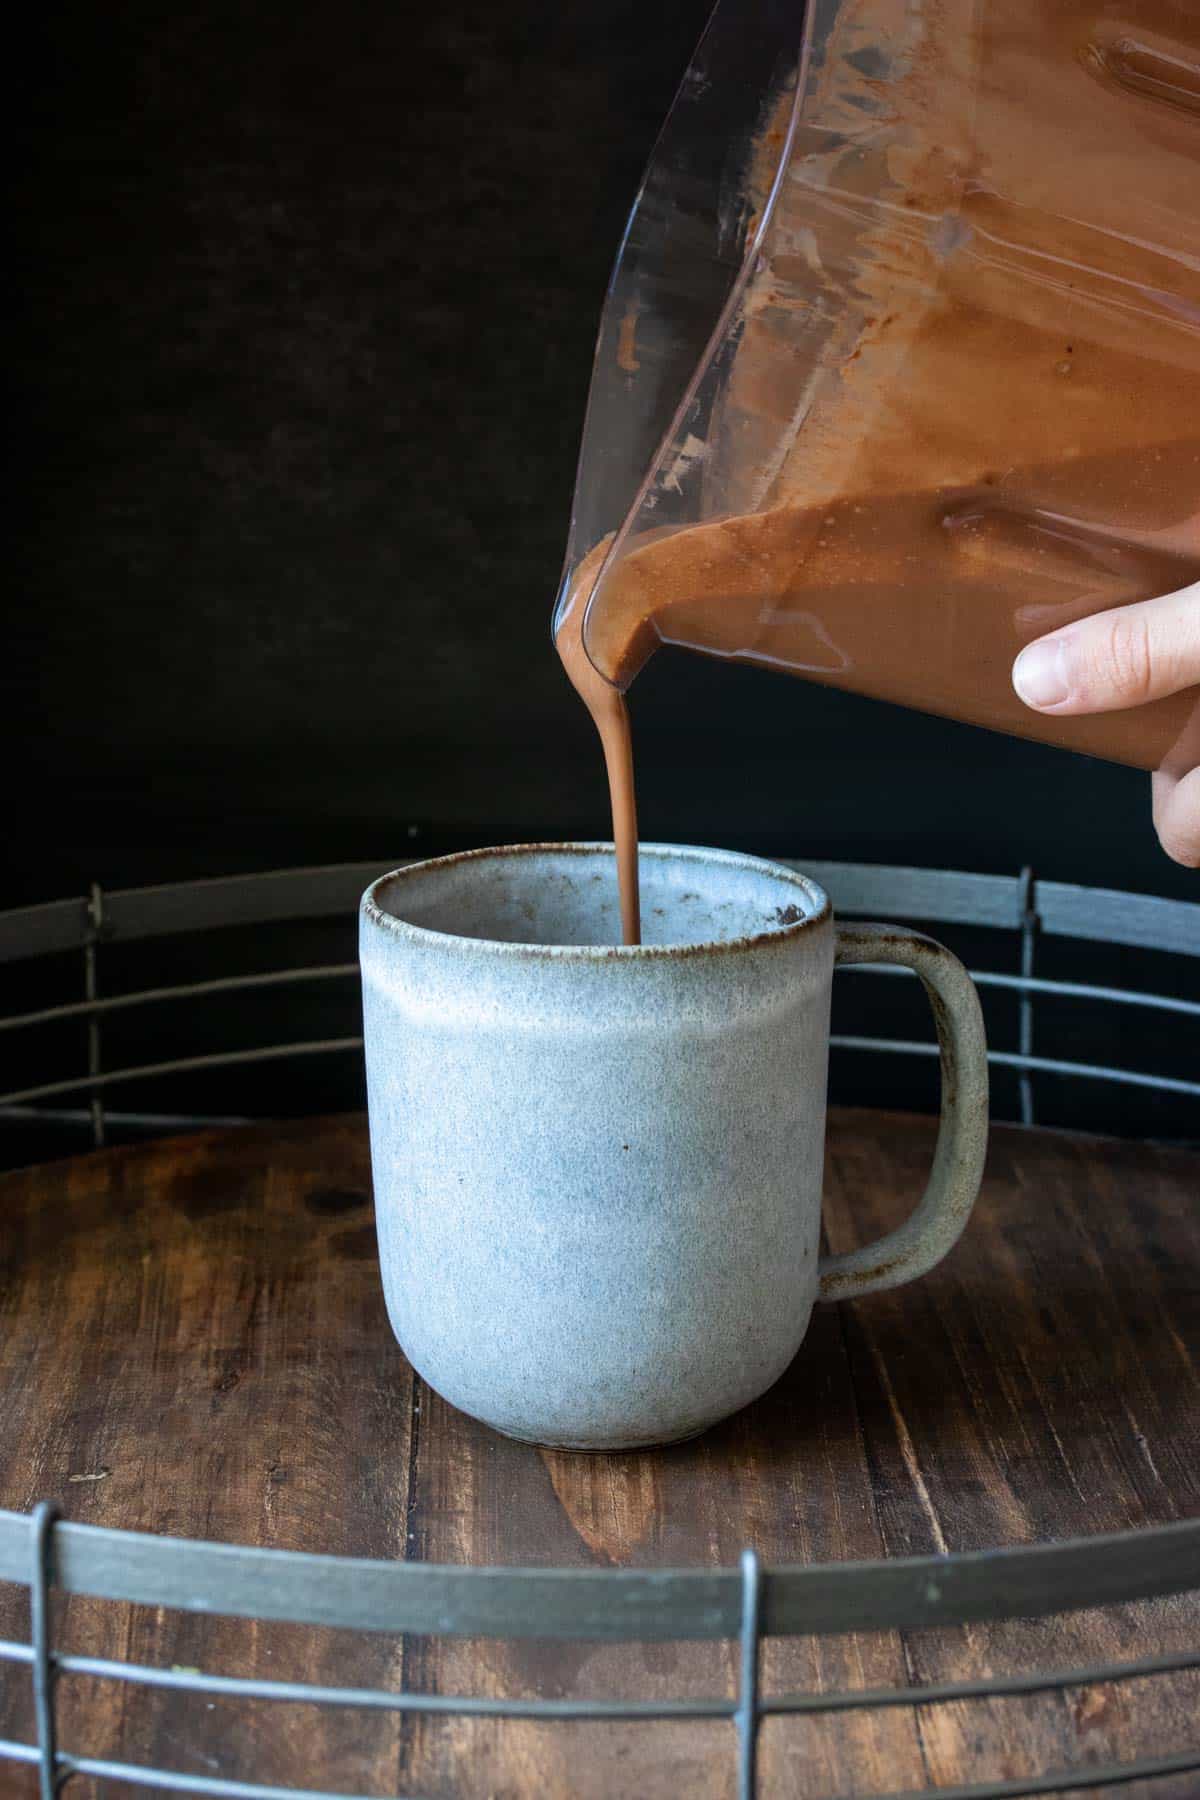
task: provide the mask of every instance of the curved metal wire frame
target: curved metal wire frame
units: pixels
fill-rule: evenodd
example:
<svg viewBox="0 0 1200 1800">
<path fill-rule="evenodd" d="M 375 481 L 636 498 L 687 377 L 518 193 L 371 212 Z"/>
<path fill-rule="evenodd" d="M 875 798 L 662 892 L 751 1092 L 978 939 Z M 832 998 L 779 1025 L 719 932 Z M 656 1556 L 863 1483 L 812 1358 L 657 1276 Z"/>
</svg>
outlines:
<svg viewBox="0 0 1200 1800">
<path fill-rule="evenodd" d="M 155 987 L 128 994 L 101 996 L 96 989 L 100 946 L 205 929 L 347 914 L 380 865 L 354 864 L 104 893 L 94 885 L 88 897 L 0 914 L 0 963 L 68 949 L 84 952 L 84 998 L 0 1018 L 0 1034 L 78 1020 L 88 1024 L 87 1070 L 0 1093 L 0 1112 L 22 1113 L 42 1102 L 86 1094 L 98 1142 L 103 1136 L 105 1095 L 115 1087 L 147 1079 L 312 1055 L 359 1051 L 362 1040 L 356 1035 L 234 1048 L 194 1057 L 163 1059 L 110 1070 L 102 1067 L 100 1027 L 107 1016 L 147 1006 L 201 1001 L 211 996 L 355 977 L 356 963 L 322 964 Z M 989 1050 L 992 1064 L 1016 1070 L 1021 1080 L 1022 1118 L 1033 1121 L 1032 1075 L 1067 1076 L 1200 1097 L 1200 1081 L 1173 1075 L 1044 1057 L 1033 1054 L 1034 1005 L 1038 995 L 1129 1006 L 1200 1019 L 1200 1002 L 1162 993 L 1037 977 L 1032 970 L 1038 937 L 1054 934 L 1186 955 L 1200 955 L 1200 904 L 1036 881 L 1029 870 L 1014 878 L 899 867 L 815 862 L 803 865 L 830 893 L 837 912 L 1005 928 L 1022 933 L 1022 973 L 971 970 L 978 986 L 1017 992 L 1020 1001 L 1019 1048 Z M 925 1041 L 834 1035 L 832 1047 L 871 1053 L 936 1056 L 936 1046 Z M 873 975 L 902 972 L 866 968 Z"/>
<path fill-rule="evenodd" d="M 43 1506 L 31 1516 L 0 1512 L 0 1577 L 30 1588 L 31 1642 L 0 1642 L 0 1662 L 28 1668 L 34 1691 L 37 1744 L 0 1740 L 0 1757 L 37 1768 L 43 1800 L 78 1774 L 152 1789 L 251 1800 L 376 1800 L 121 1763 L 63 1752 L 56 1743 L 55 1692 L 61 1680 L 78 1675 L 200 1695 L 404 1712 L 550 1720 L 724 1719 L 736 1725 L 739 1795 L 757 1793 L 756 1741 L 763 1717 L 1006 1698 L 1200 1669 L 1200 1649 L 1131 1661 L 898 1689 L 761 1695 L 758 1673 L 762 1637 L 931 1627 L 1049 1614 L 1200 1589 L 1200 1522 L 1023 1549 L 845 1565 L 763 1570 L 748 1551 L 739 1570 L 648 1571 L 468 1569 L 314 1556 L 116 1532 L 60 1522 Z M 737 1639 L 740 1649 L 737 1694 L 683 1700 L 559 1700 L 423 1694 L 254 1680 L 211 1672 L 172 1670 L 52 1651 L 48 1597 L 51 1588 L 202 1613 L 342 1626 L 367 1631 L 595 1640 Z M 101 945 L 210 928 L 345 914 L 379 867 L 365 864 L 127 891 L 0 914 L 0 962 L 71 949 L 84 952 L 84 998 L 0 1020 L 0 1032 L 75 1020 L 87 1024 L 88 1071 L 0 1096 L 0 1108 L 34 1112 L 33 1102 L 76 1092 L 87 1094 L 98 1141 L 103 1137 L 105 1091 L 144 1077 L 358 1048 L 358 1037 L 276 1044 L 110 1070 L 102 1068 L 100 1026 L 107 1015 L 132 1008 L 353 976 L 356 964 L 323 964 L 100 997 L 96 973 Z M 1014 990 L 1020 998 L 1020 1047 L 991 1057 L 1021 1074 L 1023 1115 L 1032 1117 L 1031 1074 L 1051 1072 L 1200 1095 L 1197 1081 L 1037 1057 L 1033 1052 L 1033 1004 L 1043 994 L 1200 1017 L 1200 1004 L 1170 995 L 1038 978 L 1033 971 L 1038 938 L 1051 934 L 1200 956 L 1200 905 L 1033 880 L 842 864 L 806 864 L 842 913 L 1016 929 L 1022 938 L 1021 975 L 972 971 L 979 985 Z M 993 1800 L 1107 1787 L 1200 1771 L 1200 1748 L 1119 1764 L 1095 1764 L 876 1800 Z M 843 1047 L 896 1054 L 937 1054 L 933 1044 L 843 1037 Z"/>
<path fill-rule="evenodd" d="M 924 1628 L 1037 1616 L 1200 1589 L 1200 1521 L 1022 1549 L 852 1564 L 763 1569 L 748 1550 L 739 1570 L 612 1571 L 442 1567 L 253 1549 L 61 1523 L 46 1505 L 30 1516 L 0 1512 L 0 1576 L 30 1587 L 32 1642 L 0 1642 L 0 1660 L 31 1669 L 39 1734 L 36 1745 L 0 1739 L 0 1756 L 38 1767 L 45 1800 L 75 1773 L 179 1792 L 270 1800 L 339 1800 L 339 1796 L 71 1755 L 56 1749 L 54 1696 L 58 1682 L 73 1674 L 201 1695 L 413 1713 L 567 1721 L 733 1720 L 738 1734 L 739 1795 L 756 1794 L 755 1742 L 762 1718 L 1004 1698 L 1200 1669 L 1200 1650 L 1056 1670 L 904 1688 L 763 1696 L 757 1679 L 763 1637 Z M 52 1585 L 65 1592 L 215 1614 L 385 1632 L 594 1641 L 738 1640 L 739 1690 L 732 1698 L 590 1700 L 422 1694 L 250 1679 L 51 1652 L 48 1597 Z M 986 1800 L 1104 1786 L 1200 1770 L 1200 1747 L 1170 1755 L 886 1797 L 890 1800 Z"/>
</svg>

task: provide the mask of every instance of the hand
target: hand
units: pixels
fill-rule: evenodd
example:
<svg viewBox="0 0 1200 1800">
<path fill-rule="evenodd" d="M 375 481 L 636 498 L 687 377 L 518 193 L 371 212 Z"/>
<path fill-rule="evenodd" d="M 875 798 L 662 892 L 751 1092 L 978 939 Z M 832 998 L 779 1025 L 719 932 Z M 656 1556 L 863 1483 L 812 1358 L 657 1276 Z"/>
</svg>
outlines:
<svg viewBox="0 0 1200 1800">
<path fill-rule="evenodd" d="M 1014 664 L 1013 683 L 1018 696 L 1031 708 L 1054 717 L 1118 710 L 1170 695 L 1200 683 L 1200 582 L 1167 595 L 1103 612 L 1055 631 L 1023 649 Z M 1153 815 L 1160 842 L 1169 856 L 1187 867 L 1200 867 L 1200 730 L 1193 728 L 1153 778 Z"/>
</svg>

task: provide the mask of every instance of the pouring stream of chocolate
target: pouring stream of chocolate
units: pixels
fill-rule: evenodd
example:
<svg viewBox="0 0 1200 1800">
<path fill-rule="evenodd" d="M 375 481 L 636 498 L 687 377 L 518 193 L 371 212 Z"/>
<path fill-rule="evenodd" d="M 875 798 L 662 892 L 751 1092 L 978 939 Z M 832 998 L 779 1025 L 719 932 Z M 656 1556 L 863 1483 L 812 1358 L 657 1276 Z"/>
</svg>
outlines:
<svg viewBox="0 0 1200 1800">
<path fill-rule="evenodd" d="M 583 646 L 582 629 L 585 595 L 577 595 L 576 603 L 569 608 L 559 628 L 555 641 L 564 669 L 585 704 L 599 734 L 608 781 L 618 877 L 623 942 L 628 945 L 640 944 L 640 909 L 638 875 L 638 834 L 631 730 L 628 706 L 623 693 L 594 669 Z"/>
</svg>

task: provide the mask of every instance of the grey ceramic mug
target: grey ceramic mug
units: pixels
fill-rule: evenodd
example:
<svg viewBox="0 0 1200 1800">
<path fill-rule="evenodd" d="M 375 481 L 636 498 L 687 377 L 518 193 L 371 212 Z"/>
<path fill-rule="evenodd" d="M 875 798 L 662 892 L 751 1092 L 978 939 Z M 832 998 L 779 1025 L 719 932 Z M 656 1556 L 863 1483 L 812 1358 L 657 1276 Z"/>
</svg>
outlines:
<svg viewBox="0 0 1200 1800">
<path fill-rule="evenodd" d="M 987 1062 L 979 999 L 961 963 L 930 939 L 891 925 L 836 926 L 826 894 L 807 877 L 749 856 L 680 846 L 641 846 L 643 946 L 620 947 L 612 846 L 582 844 L 486 849 L 415 865 L 377 880 L 362 899 L 360 940 L 372 1158 L 383 1283 L 393 1330 L 416 1370 L 449 1402 L 511 1436 L 557 1446 L 607 1451 L 687 1438 L 747 1404 L 774 1383 L 800 1347 L 814 1302 L 896 1286 L 932 1268 L 960 1235 L 979 1188 L 987 1130 Z M 888 1237 L 844 1256 L 819 1258 L 830 995 L 834 965 L 896 962 L 917 970 L 931 998 L 942 1057 L 942 1118 L 929 1186 L 911 1218 Z"/>
</svg>

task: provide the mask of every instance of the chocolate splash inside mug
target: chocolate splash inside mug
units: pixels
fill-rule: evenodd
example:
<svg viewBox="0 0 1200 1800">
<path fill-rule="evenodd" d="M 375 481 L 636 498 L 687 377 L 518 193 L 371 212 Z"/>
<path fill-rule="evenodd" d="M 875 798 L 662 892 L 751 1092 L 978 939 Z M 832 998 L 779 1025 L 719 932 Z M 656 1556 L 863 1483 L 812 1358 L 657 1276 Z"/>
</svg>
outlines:
<svg viewBox="0 0 1200 1800">
<path fill-rule="evenodd" d="M 987 1057 L 978 995 L 961 963 L 933 940 L 890 924 L 835 925 L 827 895 L 804 875 L 743 854 L 668 845 L 642 846 L 643 945 L 620 947 L 612 846 L 568 843 L 473 851 L 411 866 L 380 878 L 363 895 L 360 938 L 371 1142 L 381 1268 L 391 1325 L 412 1366 L 450 1403 L 512 1437 L 565 1448 L 617 1451 L 696 1435 L 764 1393 L 794 1358 L 816 1302 L 897 1286 L 933 1268 L 961 1234 L 980 1186 L 987 1131 Z M 831 983 L 838 963 L 900 963 L 918 973 L 932 1002 L 942 1061 L 942 1115 L 930 1183 L 911 1217 L 889 1236 L 843 1256 L 819 1257 Z"/>
</svg>

